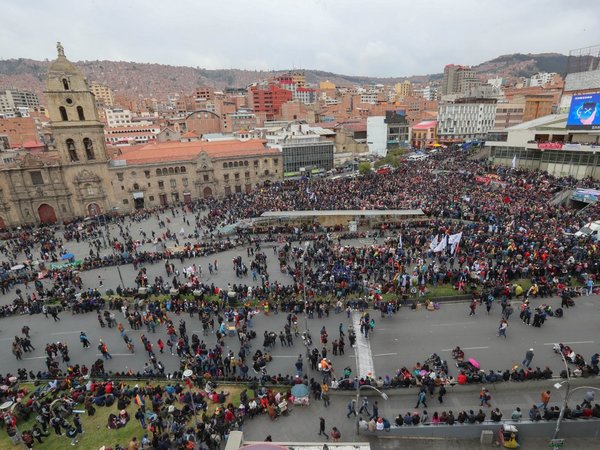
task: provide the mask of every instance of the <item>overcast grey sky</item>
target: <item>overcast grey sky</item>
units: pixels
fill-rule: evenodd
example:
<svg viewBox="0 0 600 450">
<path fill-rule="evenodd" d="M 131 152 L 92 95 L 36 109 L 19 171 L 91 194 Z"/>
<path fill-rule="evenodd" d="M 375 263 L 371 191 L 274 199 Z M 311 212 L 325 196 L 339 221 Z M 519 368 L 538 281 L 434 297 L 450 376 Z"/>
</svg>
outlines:
<svg viewBox="0 0 600 450">
<path fill-rule="evenodd" d="M 566 52 L 571 49 L 600 44 L 598 25 L 600 7 L 597 0 L 582 2 L 559 0 L 172 0 L 3 0 L 0 5 L 3 20 L 0 29 L 0 58 L 54 59 L 56 53 L 55 42 L 61 40 L 68 56 L 73 61 L 102 59 L 198 66 L 205 68 L 278 69 L 298 68 L 317 69 L 352 75 L 399 76 L 440 72 L 448 62 L 473 65 L 506 53 Z"/>
</svg>

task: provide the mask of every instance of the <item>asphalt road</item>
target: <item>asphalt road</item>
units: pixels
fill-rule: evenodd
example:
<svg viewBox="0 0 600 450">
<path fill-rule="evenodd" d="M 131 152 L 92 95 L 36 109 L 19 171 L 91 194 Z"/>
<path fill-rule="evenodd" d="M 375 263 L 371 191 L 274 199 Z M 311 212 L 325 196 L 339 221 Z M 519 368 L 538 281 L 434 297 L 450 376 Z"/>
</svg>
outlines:
<svg viewBox="0 0 600 450">
<path fill-rule="evenodd" d="M 392 375 L 402 366 L 410 367 L 435 352 L 450 359 L 450 349 L 457 345 L 465 349 L 466 356 L 477 359 L 484 370 L 509 368 L 521 362 L 527 349 L 533 346 L 535 354 L 532 366 L 549 366 L 557 375 L 563 364 L 552 348 L 552 343 L 558 341 L 568 343 L 588 360 L 599 348 L 597 334 L 589 331 L 596 329 L 600 302 L 597 297 L 584 297 L 577 300 L 577 306 L 568 310 L 562 319 L 550 318 L 540 329 L 528 326 L 519 321 L 517 315 L 511 318 L 506 340 L 496 336 L 500 310 L 493 308 L 489 317 L 482 307 L 475 317 L 468 318 L 466 303 L 443 304 L 440 310 L 433 312 L 403 308 L 393 317 L 381 319 L 375 310 L 371 312 L 377 321 L 375 331 L 368 340 L 373 363 L 373 370 L 376 376 Z M 0 354 L 3 361 L 3 371 L 24 367 L 34 370 L 44 367 L 44 347 L 46 343 L 60 341 L 70 345 L 71 363 L 90 364 L 98 357 L 95 345 L 88 349 L 83 349 L 78 338 L 80 331 L 85 331 L 94 345 L 103 338 L 114 358 L 105 364 L 107 370 L 122 370 L 126 367 L 135 371 L 142 369 L 147 359 L 141 348 L 140 334 L 145 333 L 155 344 L 159 337 L 166 341 L 165 327 L 158 327 L 155 335 L 144 330 L 130 330 L 121 313 L 116 311 L 117 321 L 123 321 L 128 333 L 136 345 L 136 353 L 132 355 L 128 351 L 116 328 L 101 328 L 94 313 L 75 315 L 65 312 L 60 315 L 61 321 L 56 322 L 41 315 L 28 315 L 2 319 L 0 325 Z M 356 350 L 347 346 L 345 356 L 331 356 L 331 342 L 337 336 L 340 322 L 346 332 L 351 322 L 344 313 L 337 314 L 331 313 L 329 318 L 307 320 L 316 344 L 320 329 L 325 325 L 330 337 L 328 350 L 336 373 L 340 374 L 347 365 L 357 374 Z M 293 347 L 282 347 L 278 342 L 272 352 L 273 360 L 267 367 L 270 374 L 293 374 L 295 359 L 306 350 L 300 338 L 296 338 Z M 258 336 L 253 342 L 252 350 L 262 349 L 262 336 L 265 330 L 278 332 L 284 328 L 286 314 L 265 316 L 261 311 L 254 317 L 253 326 Z M 10 350 L 10 343 L 25 324 L 30 326 L 34 352 L 24 354 L 24 361 L 16 361 Z M 184 313 L 173 321 L 186 320 L 188 334 L 197 333 L 209 346 L 217 342 L 213 333 L 203 338 L 199 320 Z M 165 354 L 158 357 L 165 365 L 167 372 L 178 370 L 178 357 Z M 226 346 L 237 352 L 239 348 L 237 337 L 226 337 Z M 304 328 L 304 317 L 300 317 L 299 326 Z M 450 364 L 451 373 L 456 375 L 456 369 Z"/>
</svg>

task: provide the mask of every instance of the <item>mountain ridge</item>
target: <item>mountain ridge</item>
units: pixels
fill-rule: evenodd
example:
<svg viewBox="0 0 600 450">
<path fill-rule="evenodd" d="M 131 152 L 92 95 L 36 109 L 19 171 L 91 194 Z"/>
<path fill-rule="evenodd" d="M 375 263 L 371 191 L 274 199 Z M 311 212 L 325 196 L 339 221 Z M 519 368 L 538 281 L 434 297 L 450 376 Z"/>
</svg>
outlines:
<svg viewBox="0 0 600 450">
<path fill-rule="evenodd" d="M 90 81 L 97 81 L 111 87 L 117 95 L 124 95 L 130 97 L 152 97 L 163 99 L 169 94 L 178 92 L 191 93 L 197 86 L 207 86 L 217 89 L 228 87 L 244 88 L 254 82 L 287 72 L 285 70 L 271 71 L 262 71 L 238 69 L 206 69 L 197 67 L 121 61 L 96 60 L 74 62 Z M 565 73 L 568 56 L 557 53 L 528 54 L 518 53 L 500 56 L 473 66 L 474 71 L 483 79 L 499 76 L 511 80 L 521 77 L 527 77 L 541 71 Z M 44 83 L 50 60 L 41 61 L 23 58 L 0 60 L 0 88 L 14 88 L 31 90 L 43 98 Z M 378 77 L 355 75 L 345 75 L 323 70 L 303 69 L 308 83 L 313 83 L 328 80 L 339 86 L 348 86 L 360 84 L 392 84 L 406 80 L 421 83 L 436 82 L 442 78 L 442 73 L 396 77 Z"/>
</svg>

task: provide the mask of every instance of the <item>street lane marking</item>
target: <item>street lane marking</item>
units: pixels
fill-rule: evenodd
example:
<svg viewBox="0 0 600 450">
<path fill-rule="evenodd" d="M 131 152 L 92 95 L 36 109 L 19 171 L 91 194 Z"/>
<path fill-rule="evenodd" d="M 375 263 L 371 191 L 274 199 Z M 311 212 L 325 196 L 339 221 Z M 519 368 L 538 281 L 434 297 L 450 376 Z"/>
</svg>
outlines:
<svg viewBox="0 0 600 450">
<path fill-rule="evenodd" d="M 487 349 L 490 347 L 486 346 L 484 347 L 462 347 L 462 350 L 472 350 Z M 454 349 L 442 349 L 442 351 L 451 351 Z"/>
<path fill-rule="evenodd" d="M 395 356 L 399 354 L 397 353 L 381 353 L 383 354 L 379 354 L 371 355 L 374 357 L 391 356 Z"/>
<path fill-rule="evenodd" d="M 570 342 L 560 342 L 563 344 L 593 344 L 596 342 L 594 341 L 574 341 Z M 545 343 L 542 345 L 554 345 L 558 343 L 559 342 L 553 342 L 549 343 Z"/>
<path fill-rule="evenodd" d="M 370 345 L 370 341 L 360 331 L 360 325 L 361 313 L 357 312 L 353 312 L 353 325 L 356 336 L 356 349 L 355 353 L 357 356 L 357 372 L 361 378 L 368 376 L 375 377 L 373 358 Z"/>
<path fill-rule="evenodd" d="M 455 326 L 469 324 L 474 322 L 459 322 L 457 323 L 450 323 L 434 324 L 429 325 L 431 326 Z"/>
<path fill-rule="evenodd" d="M 46 356 L 41 356 L 37 357 L 31 357 L 23 358 L 23 360 L 33 360 L 42 359 L 46 359 Z"/>
<path fill-rule="evenodd" d="M 67 332 L 59 332 L 49 334 L 51 335 L 64 335 L 75 334 L 79 334 L 82 332 L 80 331 L 69 331 Z"/>
</svg>

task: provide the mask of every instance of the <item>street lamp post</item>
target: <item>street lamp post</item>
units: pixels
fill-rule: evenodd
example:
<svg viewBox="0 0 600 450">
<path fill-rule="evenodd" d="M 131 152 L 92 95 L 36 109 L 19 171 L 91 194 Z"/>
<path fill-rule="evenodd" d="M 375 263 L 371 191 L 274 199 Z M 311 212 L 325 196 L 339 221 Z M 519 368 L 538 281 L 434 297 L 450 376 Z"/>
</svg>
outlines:
<svg viewBox="0 0 600 450">
<path fill-rule="evenodd" d="M 106 219 L 104 216 L 104 222 L 106 230 L 106 235 L 108 238 L 109 243 L 111 244 L 111 248 L 113 256 L 116 257 L 116 254 L 114 246 L 110 241 L 110 232 L 109 227 L 106 221 Z M 115 258 L 116 264 L 117 269 L 120 281 L 120 284 L 124 289 L 125 287 L 122 275 L 120 268 L 120 263 L 118 258 Z M 115 212 L 120 208 L 116 207 L 112 207 L 114 208 L 111 208 L 111 212 Z M 106 245 L 106 239 L 105 241 L 105 247 Z"/>
<path fill-rule="evenodd" d="M 307 294 L 305 274 L 306 254 L 309 246 L 309 242 L 305 242 L 302 257 L 302 272 L 303 294 L 303 299 L 305 311 L 304 310 L 305 324 L 305 329 L 308 334 L 309 329 L 308 325 L 307 298 Z"/>
<path fill-rule="evenodd" d="M 360 395 L 360 391 L 364 388 L 365 389 L 371 389 L 375 391 L 380 394 L 381 397 L 385 400 L 389 399 L 388 395 L 377 388 L 373 386 L 369 385 L 363 385 L 357 384 L 356 395 L 356 402 L 355 407 L 358 407 Z M 358 437 L 359 433 L 359 417 L 357 413 L 356 415 L 356 434 Z"/>
<path fill-rule="evenodd" d="M 566 409 L 568 400 L 570 395 L 570 371 L 565 357 L 561 349 L 559 349 L 560 355 L 565 367 L 567 379 L 566 381 L 567 389 L 564 400 L 563 405 L 559 414 L 553 436 L 553 440 L 557 438 L 560 429 L 560 425 L 564 416 L 564 413 Z M 555 386 L 558 390 L 562 385 L 561 383 L 556 383 Z"/>
</svg>

